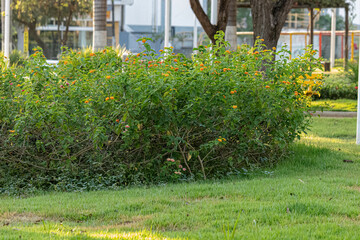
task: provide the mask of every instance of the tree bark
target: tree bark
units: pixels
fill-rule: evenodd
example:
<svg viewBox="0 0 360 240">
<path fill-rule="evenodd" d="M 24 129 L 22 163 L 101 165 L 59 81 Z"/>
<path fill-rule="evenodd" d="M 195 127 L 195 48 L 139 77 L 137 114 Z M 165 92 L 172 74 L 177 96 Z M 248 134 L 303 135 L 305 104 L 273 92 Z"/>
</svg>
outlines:
<svg viewBox="0 0 360 240">
<path fill-rule="evenodd" d="M 105 0 L 94 0 L 93 3 L 93 29 L 94 27 L 93 36 L 93 50 L 105 48 L 107 44 L 107 34 L 106 23 L 106 19 L 107 1 Z"/>
<path fill-rule="evenodd" d="M 211 24 L 211 23 L 208 16 L 207 15 L 204 11 L 199 1 L 200 0 L 190 0 L 190 4 L 193 11 L 203 28 L 213 44 L 215 44 L 215 39 L 214 37 L 217 32 L 220 31 L 226 32 L 226 28 L 228 15 L 228 9 L 230 1 L 230 0 L 219 0 L 218 17 L 217 24 L 215 25 Z"/>
<path fill-rule="evenodd" d="M 264 39 L 264 43 L 268 49 L 270 49 L 277 46 L 277 43 L 282 29 L 286 20 L 288 14 L 293 6 L 294 0 L 251 0 L 250 2 L 252 13 L 253 24 L 254 34 L 254 41 L 256 41 L 257 37 Z"/>
<path fill-rule="evenodd" d="M 230 0 L 230 2 L 228 10 L 228 23 L 226 29 L 225 40 L 229 42 L 231 46 L 230 48 L 233 52 L 234 51 L 237 49 L 237 37 L 236 33 L 237 29 L 237 11 L 236 0 Z"/>
</svg>

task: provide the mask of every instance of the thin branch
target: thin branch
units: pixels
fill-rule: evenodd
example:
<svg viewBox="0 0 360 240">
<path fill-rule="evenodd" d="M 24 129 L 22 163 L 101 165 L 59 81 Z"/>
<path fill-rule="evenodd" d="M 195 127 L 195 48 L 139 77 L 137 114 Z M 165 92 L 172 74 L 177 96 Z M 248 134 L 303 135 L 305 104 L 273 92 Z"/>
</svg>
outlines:
<svg viewBox="0 0 360 240">
<path fill-rule="evenodd" d="M 190 0 L 190 4 L 193 11 L 197 18 L 201 24 L 206 33 L 211 39 L 213 42 L 213 36 L 216 32 L 216 27 L 212 24 L 211 23 L 208 16 L 207 15 L 204 11 L 199 1 L 200 0 Z"/>
</svg>

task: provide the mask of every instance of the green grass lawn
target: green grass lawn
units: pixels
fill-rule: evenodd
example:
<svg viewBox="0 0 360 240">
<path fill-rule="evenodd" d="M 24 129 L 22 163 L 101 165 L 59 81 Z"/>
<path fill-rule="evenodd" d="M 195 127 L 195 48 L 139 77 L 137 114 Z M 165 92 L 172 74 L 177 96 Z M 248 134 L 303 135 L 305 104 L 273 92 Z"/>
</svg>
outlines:
<svg viewBox="0 0 360 240">
<path fill-rule="evenodd" d="M 28 197 L 0 197 L 0 239 L 29 239 L 226 239 L 223 230 L 224 226 L 231 228 L 239 218 L 234 239 L 360 239 L 360 146 L 355 146 L 355 137 L 356 119 L 322 119 L 316 118 L 311 131 L 292 147 L 290 156 L 271 169 L 264 169 L 251 172 L 246 176 L 223 180 L 192 183 L 185 183 L 148 187 L 134 187 L 126 190 L 64 193 L 49 193 Z"/>
<path fill-rule="evenodd" d="M 324 100 L 320 100 L 314 101 L 311 104 L 311 109 L 315 111 L 322 111 L 320 110 L 327 111 L 341 111 L 352 112 L 350 111 L 356 112 L 357 110 L 357 100 L 347 99 L 341 99 L 333 100 L 328 99 Z"/>
</svg>

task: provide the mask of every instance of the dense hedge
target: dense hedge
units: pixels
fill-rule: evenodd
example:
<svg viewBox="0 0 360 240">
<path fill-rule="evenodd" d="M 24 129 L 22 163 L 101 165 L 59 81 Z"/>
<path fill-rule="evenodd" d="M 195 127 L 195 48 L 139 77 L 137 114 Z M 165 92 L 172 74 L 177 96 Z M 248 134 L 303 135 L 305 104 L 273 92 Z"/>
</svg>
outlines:
<svg viewBox="0 0 360 240">
<path fill-rule="evenodd" d="M 349 79 L 345 74 L 341 73 L 339 74 L 334 74 L 324 77 L 322 87 L 321 85 L 320 93 L 320 99 L 357 99 L 357 83 L 354 82 Z"/>
<path fill-rule="evenodd" d="M 5 63 L 1 62 L 2 73 L 0 77 L 0 187 L 2 192 L 10 189 L 33 188 L 68 190 L 81 188 L 86 189 L 141 183 L 159 182 L 193 178 L 216 177 L 237 172 L 244 167 L 273 163 L 285 153 L 287 146 L 303 132 L 307 125 L 310 114 L 303 114 L 313 90 L 308 90 L 308 85 L 318 85 L 313 82 L 297 80 L 299 76 L 311 73 L 319 62 L 313 57 L 314 51 L 308 51 L 300 58 L 289 60 L 288 53 L 285 49 L 278 52 L 264 50 L 259 39 L 254 49 L 244 45 L 236 52 L 227 51 L 219 34 L 218 46 L 200 46 L 191 60 L 180 54 L 173 54 L 171 47 L 157 53 L 148 46 L 147 39 L 142 40 L 145 49 L 142 53 L 122 59 L 111 49 L 89 54 L 69 50 L 64 53 L 58 66 L 48 65 L 40 49 L 26 61 L 24 67 L 5 68 Z M 276 53 L 278 61 L 270 63 Z"/>
</svg>

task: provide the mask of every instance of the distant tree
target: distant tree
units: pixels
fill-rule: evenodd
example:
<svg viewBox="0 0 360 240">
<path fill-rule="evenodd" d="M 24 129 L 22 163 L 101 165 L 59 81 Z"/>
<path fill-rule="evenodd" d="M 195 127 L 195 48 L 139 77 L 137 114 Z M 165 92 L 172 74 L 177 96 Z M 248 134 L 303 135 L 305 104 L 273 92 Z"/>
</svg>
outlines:
<svg viewBox="0 0 360 240">
<path fill-rule="evenodd" d="M 245 8 L 238 8 L 237 13 L 237 30 L 242 31 L 253 31 L 253 25 L 252 20 L 251 9 Z"/>
<path fill-rule="evenodd" d="M 50 19 L 56 20 L 58 27 L 58 32 L 60 33 L 60 27 L 63 23 L 65 27 L 63 38 L 59 39 L 61 45 L 66 45 L 68 40 L 69 27 L 72 21 L 75 16 L 91 14 L 92 0 L 22 0 L 13 0 L 12 3 L 13 16 L 14 20 L 27 27 L 28 27 L 29 31 L 30 38 L 34 39 L 40 47 L 42 47 L 46 56 L 47 54 L 47 50 L 45 44 L 36 30 L 36 26 L 46 25 Z M 61 36 L 59 33 L 58 36 Z"/>
<path fill-rule="evenodd" d="M 326 31 L 331 30 L 331 15 L 329 14 L 321 14 L 317 23 L 319 30 L 323 30 Z M 338 15 L 337 14 L 336 21 L 336 29 L 339 30 L 344 30 L 345 28 L 345 21 L 343 17 Z"/>
</svg>

